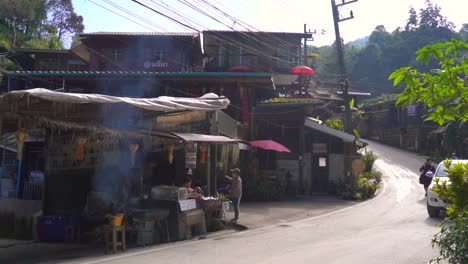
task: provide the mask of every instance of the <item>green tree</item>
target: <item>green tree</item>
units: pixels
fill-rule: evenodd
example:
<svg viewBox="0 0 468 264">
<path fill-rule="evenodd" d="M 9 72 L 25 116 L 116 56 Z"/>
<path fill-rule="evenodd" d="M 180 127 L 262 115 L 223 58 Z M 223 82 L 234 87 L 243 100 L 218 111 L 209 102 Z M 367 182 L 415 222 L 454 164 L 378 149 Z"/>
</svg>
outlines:
<svg viewBox="0 0 468 264">
<path fill-rule="evenodd" d="M 419 23 L 417 13 L 416 11 L 412 6 L 409 11 L 409 17 L 407 21 L 407 23 L 405 27 L 405 30 L 408 31 L 415 30 L 413 29 L 417 28 L 418 24 Z"/>
<path fill-rule="evenodd" d="M 400 95 L 397 104 L 402 105 L 411 105 L 417 103 L 425 104 L 429 109 L 427 119 L 435 122 L 441 125 L 447 122 L 464 122 L 468 121 L 468 88 L 463 79 L 459 77 L 468 75 L 468 60 L 465 58 L 460 58 L 460 55 L 468 50 L 468 43 L 453 38 L 450 42 L 438 43 L 426 46 L 417 51 L 417 60 L 427 65 L 432 59 L 439 65 L 439 69 L 434 69 L 427 72 L 420 71 L 412 67 L 403 67 L 393 72 L 388 78 L 394 81 L 394 85 L 398 86 L 403 80 L 405 85 L 404 91 Z"/>
<path fill-rule="evenodd" d="M 57 28 L 58 34 L 58 40 L 61 41 L 64 34 L 69 33 L 75 34 L 78 33 L 82 33 L 84 29 L 83 22 L 83 17 L 76 14 L 73 7 L 71 0 L 54 0 L 50 2 L 50 7 L 51 17 L 50 24 Z"/>
<path fill-rule="evenodd" d="M 71 0 L 0 0 L 0 45 L 9 48 L 20 48 L 24 47 L 39 48 L 63 48 L 62 42 L 64 34 L 71 33 L 79 33 L 83 31 L 83 18 L 75 13 L 73 7 Z"/>
<path fill-rule="evenodd" d="M 445 17 L 441 13 L 441 8 L 427 0 L 425 8 L 418 10 L 410 8 L 407 23 L 404 29 L 398 28 L 390 33 L 382 26 L 377 26 L 369 37 L 367 45 L 356 54 L 355 59 L 354 70 L 349 70 L 351 80 L 354 85 L 364 90 L 370 91 L 373 95 L 377 96 L 394 91 L 392 83 L 386 78 L 396 69 L 408 65 L 422 71 L 426 71 L 433 68 L 438 67 L 435 61 L 431 61 L 427 64 L 422 63 L 414 59 L 414 53 L 421 47 L 439 42 L 446 42 L 453 38 L 460 38 L 461 34 L 457 34 L 453 29 L 453 24 Z M 316 73 L 319 77 L 320 72 Z"/>
<path fill-rule="evenodd" d="M 468 24 L 463 24 L 461 29 L 460 29 L 459 33 L 461 37 L 461 39 L 468 42 Z"/>
<path fill-rule="evenodd" d="M 422 9 L 420 9 L 419 20 L 419 25 L 421 28 L 425 28 L 434 30 L 438 28 L 446 28 L 451 29 L 455 28 L 453 23 L 448 21 L 447 17 L 441 15 L 441 9 L 438 5 L 434 5 L 430 0 L 426 0 L 426 7 Z"/>
</svg>

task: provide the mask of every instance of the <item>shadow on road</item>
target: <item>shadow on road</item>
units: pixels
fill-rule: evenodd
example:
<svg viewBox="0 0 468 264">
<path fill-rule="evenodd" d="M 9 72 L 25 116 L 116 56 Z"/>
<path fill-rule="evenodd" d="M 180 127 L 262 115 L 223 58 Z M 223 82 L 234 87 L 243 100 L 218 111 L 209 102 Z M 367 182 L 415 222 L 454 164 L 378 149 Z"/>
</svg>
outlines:
<svg viewBox="0 0 468 264">
<path fill-rule="evenodd" d="M 425 197 L 419 200 L 418 201 L 419 205 L 420 204 L 426 205 L 427 201 L 427 200 Z"/>
<path fill-rule="evenodd" d="M 436 226 L 441 223 L 444 219 L 445 218 L 440 216 L 438 217 L 433 217 L 435 218 L 429 217 L 427 217 L 425 221 L 426 224 L 430 226 Z"/>
</svg>

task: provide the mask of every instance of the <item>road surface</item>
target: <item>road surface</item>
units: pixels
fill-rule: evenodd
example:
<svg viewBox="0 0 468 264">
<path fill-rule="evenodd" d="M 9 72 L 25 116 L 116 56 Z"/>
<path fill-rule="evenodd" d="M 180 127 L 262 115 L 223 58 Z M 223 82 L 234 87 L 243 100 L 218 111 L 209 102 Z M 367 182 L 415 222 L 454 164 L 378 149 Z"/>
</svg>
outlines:
<svg viewBox="0 0 468 264">
<path fill-rule="evenodd" d="M 274 226 L 259 228 L 211 239 L 191 241 L 151 249 L 135 251 L 120 255 L 74 260 L 69 263 L 135 264 L 152 263 L 233 263 L 237 264 L 250 263 L 375 263 L 426 263 L 438 253 L 431 246 L 431 238 L 439 229 L 436 225 L 441 219 L 429 219 L 425 207 L 424 190 L 418 182 L 417 169 L 424 163 L 422 159 L 411 153 L 378 144 L 374 143 L 369 148 L 378 153 L 379 158 L 375 166 L 384 172 L 384 184 L 379 196 L 369 201 L 329 214 Z"/>
</svg>

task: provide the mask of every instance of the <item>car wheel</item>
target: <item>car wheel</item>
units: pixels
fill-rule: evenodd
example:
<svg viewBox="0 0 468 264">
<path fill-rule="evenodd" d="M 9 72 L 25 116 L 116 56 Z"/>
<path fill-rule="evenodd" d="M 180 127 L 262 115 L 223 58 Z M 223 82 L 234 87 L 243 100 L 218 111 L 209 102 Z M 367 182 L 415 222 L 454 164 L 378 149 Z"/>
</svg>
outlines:
<svg viewBox="0 0 468 264">
<path fill-rule="evenodd" d="M 428 204 L 427 205 L 427 211 L 430 217 L 438 217 L 440 214 L 440 209 L 439 209 L 435 207 L 433 207 Z"/>
</svg>

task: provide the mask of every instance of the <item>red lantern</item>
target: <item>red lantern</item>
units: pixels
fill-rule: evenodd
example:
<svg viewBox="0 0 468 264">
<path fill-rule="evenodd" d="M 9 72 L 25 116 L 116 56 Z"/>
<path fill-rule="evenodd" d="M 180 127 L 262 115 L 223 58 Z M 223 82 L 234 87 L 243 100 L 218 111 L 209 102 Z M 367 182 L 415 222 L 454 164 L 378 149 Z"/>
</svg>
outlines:
<svg viewBox="0 0 468 264">
<path fill-rule="evenodd" d="M 77 139 L 78 146 L 77 144 L 76 158 L 79 162 L 80 161 L 84 160 L 84 145 L 87 141 L 88 140 L 84 137 L 80 136 Z"/>
<path fill-rule="evenodd" d="M 201 164 L 205 164 L 206 160 L 206 146 L 204 145 L 200 145 L 199 149 L 200 151 L 199 155 L 199 159 Z"/>
</svg>

